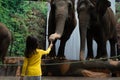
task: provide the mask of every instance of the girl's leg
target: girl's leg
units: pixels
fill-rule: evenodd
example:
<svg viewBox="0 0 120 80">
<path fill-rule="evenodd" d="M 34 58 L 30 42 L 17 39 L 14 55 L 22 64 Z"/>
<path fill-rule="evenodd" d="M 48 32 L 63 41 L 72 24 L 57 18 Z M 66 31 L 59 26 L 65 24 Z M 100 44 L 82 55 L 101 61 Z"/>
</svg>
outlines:
<svg viewBox="0 0 120 80">
<path fill-rule="evenodd" d="M 26 80 L 35 80 L 34 77 L 35 76 L 27 76 L 23 79 Z"/>
<path fill-rule="evenodd" d="M 41 76 L 34 76 L 34 80 L 41 80 Z"/>
</svg>

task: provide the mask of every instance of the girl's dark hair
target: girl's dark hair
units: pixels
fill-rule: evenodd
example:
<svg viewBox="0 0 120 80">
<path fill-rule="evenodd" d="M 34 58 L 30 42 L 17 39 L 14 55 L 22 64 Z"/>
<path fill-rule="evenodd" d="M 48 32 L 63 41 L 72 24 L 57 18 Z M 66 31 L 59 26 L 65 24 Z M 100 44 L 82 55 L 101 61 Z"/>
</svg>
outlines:
<svg viewBox="0 0 120 80">
<path fill-rule="evenodd" d="M 28 57 L 32 57 L 30 56 L 36 52 L 36 48 L 38 47 L 38 41 L 37 37 L 36 37 L 32 35 L 30 36 L 28 36 L 26 40 L 26 44 L 25 53 L 24 52 L 25 56 L 25 57 L 30 58 Z"/>
</svg>

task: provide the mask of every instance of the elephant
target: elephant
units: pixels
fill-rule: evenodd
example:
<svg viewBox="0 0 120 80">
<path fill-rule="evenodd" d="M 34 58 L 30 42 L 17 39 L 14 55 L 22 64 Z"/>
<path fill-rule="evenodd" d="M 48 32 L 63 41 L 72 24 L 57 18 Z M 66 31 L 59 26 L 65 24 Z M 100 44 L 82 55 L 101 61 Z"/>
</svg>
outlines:
<svg viewBox="0 0 120 80">
<path fill-rule="evenodd" d="M 74 6 L 75 2 L 75 0 L 51 0 L 50 4 L 51 8 L 49 15 L 48 26 L 48 35 L 49 41 L 53 41 L 54 45 L 51 51 L 48 56 L 48 57 L 52 58 L 65 59 L 64 51 L 65 49 L 65 45 L 67 41 L 70 37 L 76 25 L 75 10 Z M 58 50 L 58 54 L 56 56 L 55 45 L 55 44 L 58 39 L 60 40 L 60 45 Z"/>
<path fill-rule="evenodd" d="M 77 5 L 77 10 L 79 22 L 80 38 L 81 39 L 80 46 L 81 46 L 80 49 L 80 60 L 85 60 L 84 53 L 85 55 L 85 41 L 87 41 L 87 51 L 88 49 L 87 55 L 87 59 L 89 59 L 94 58 L 93 54 L 92 43 L 93 45 L 93 40 L 95 40 L 97 44 L 97 56 L 96 54 L 95 58 L 98 59 L 102 57 L 104 58 L 108 56 L 107 55 L 106 42 L 109 41 L 110 43 L 110 48 L 111 48 L 110 52 L 110 56 L 112 57 L 116 55 L 116 46 L 117 40 L 116 23 L 116 19 L 113 12 L 111 8 L 110 9 L 111 3 L 107 0 L 78 0 Z"/>
<path fill-rule="evenodd" d="M 9 29 L 2 23 L 0 23 L 0 58 L 2 62 L 3 63 L 4 63 L 4 59 L 7 54 L 8 48 L 10 44 L 11 40 L 11 33 Z"/>
</svg>

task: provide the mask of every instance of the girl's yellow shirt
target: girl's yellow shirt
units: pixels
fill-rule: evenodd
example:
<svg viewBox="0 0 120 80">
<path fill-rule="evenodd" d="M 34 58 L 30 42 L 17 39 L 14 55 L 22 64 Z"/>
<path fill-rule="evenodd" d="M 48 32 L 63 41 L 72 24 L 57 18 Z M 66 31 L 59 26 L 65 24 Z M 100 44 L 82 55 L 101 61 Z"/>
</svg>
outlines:
<svg viewBox="0 0 120 80">
<path fill-rule="evenodd" d="M 36 53 L 29 58 L 24 57 L 26 58 L 24 58 L 24 63 L 23 64 L 21 76 L 41 76 L 42 74 L 41 65 L 41 61 L 42 55 L 48 54 L 50 52 L 51 48 L 49 48 L 45 51 L 46 50 L 36 49 Z"/>
</svg>

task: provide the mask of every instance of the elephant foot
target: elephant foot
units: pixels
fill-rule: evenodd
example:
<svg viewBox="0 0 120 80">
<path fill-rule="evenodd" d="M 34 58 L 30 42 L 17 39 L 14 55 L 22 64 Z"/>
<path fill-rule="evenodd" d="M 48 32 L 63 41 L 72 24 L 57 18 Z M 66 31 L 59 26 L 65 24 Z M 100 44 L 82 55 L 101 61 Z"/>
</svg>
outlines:
<svg viewBox="0 0 120 80">
<path fill-rule="evenodd" d="M 85 60 L 84 55 L 84 51 L 80 51 L 80 61 L 84 61 Z"/>
<path fill-rule="evenodd" d="M 89 60 L 93 60 L 95 58 L 92 56 L 89 57 L 89 56 L 85 59 Z"/>
<path fill-rule="evenodd" d="M 101 61 L 108 61 L 108 58 L 106 57 L 99 57 L 101 58 L 96 57 L 95 59 Z"/>
<path fill-rule="evenodd" d="M 114 61 L 119 61 L 119 59 L 117 58 L 109 58 Z"/>
<path fill-rule="evenodd" d="M 66 58 L 64 57 L 57 57 L 58 60 L 66 60 Z"/>
<path fill-rule="evenodd" d="M 119 61 L 120 59 L 120 55 L 118 56 L 114 56 L 109 59 L 111 59 L 115 61 Z"/>
<path fill-rule="evenodd" d="M 98 59 L 108 59 L 108 58 L 107 54 L 103 53 L 105 54 L 101 54 L 99 52 L 95 58 Z"/>
<path fill-rule="evenodd" d="M 84 61 L 85 59 L 84 58 L 80 58 L 80 61 Z"/>
<path fill-rule="evenodd" d="M 57 58 L 56 56 L 47 56 L 46 59 L 50 59 L 53 60 Z"/>
<path fill-rule="evenodd" d="M 120 61 L 120 57 L 117 57 L 117 60 Z"/>
<path fill-rule="evenodd" d="M 87 60 L 91 61 L 95 59 L 93 58 L 86 58 L 86 60 Z"/>
<path fill-rule="evenodd" d="M 104 58 L 105 56 L 98 55 L 94 58 L 97 59 Z"/>
<path fill-rule="evenodd" d="M 109 59 L 105 57 L 99 59 L 103 61 L 108 61 Z"/>
</svg>

